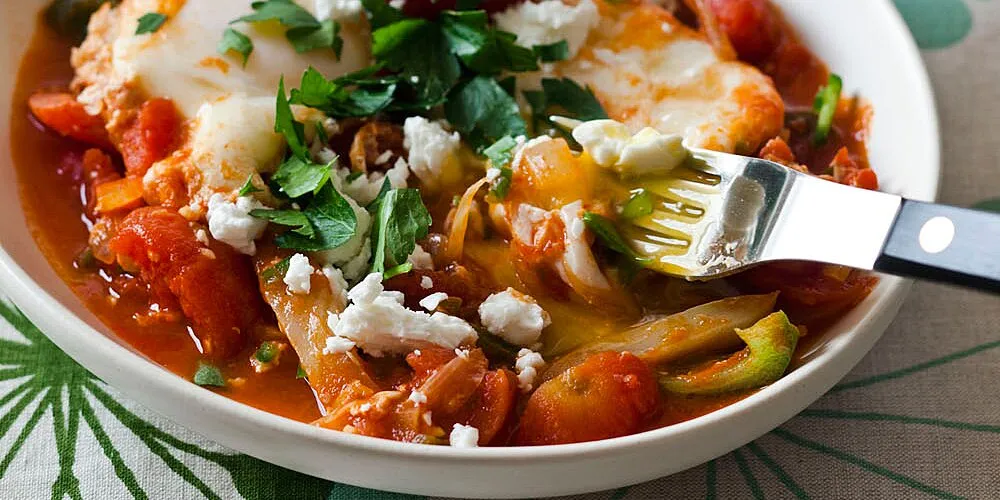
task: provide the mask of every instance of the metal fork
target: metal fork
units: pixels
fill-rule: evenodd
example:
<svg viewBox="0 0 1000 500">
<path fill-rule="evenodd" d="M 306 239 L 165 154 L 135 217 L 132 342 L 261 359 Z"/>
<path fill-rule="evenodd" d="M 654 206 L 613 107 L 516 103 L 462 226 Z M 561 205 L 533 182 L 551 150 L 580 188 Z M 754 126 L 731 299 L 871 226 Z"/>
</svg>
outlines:
<svg viewBox="0 0 1000 500">
<path fill-rule="evenodd" d="M 640 178 L 631 187 L 648 191 L 653 199 L 653 213 L 632 219 L 621 231 L 639 254 L 647 259 L 647 266 L 664 273 L 696 280 L 722 277 L 764 262 L 791 260 L 815 261 L 883 272 L 913 278 L 941 281 L 1000 293 L 1000 215 L 985 212 L 910 200 L 899 196 L 840 185 L 761 159 L 695 149 L 688 161 L 665 178 Z"/>
</svg>

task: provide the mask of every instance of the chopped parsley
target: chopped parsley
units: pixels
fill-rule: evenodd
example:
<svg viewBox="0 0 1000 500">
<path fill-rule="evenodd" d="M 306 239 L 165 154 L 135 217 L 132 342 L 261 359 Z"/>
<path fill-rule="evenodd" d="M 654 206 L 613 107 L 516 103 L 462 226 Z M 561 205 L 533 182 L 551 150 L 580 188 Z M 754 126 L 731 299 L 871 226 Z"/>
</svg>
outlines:
<svg viewBox="0 0 1000 500">
<path fill-rule="evenodd" d="M 256 187 L 253 183 L 253 174 L 250 174 L 243 185 L 238 192 L 238 196 L 242 197 L 254 193 L 258 192 L 262 192 L 263 190 Z"/>
<path fill-rule="evenodd" d="M 138 20 L 135 35 L 139 35 L 153 33 L 159 30 L 168 18 L 166 15 L 159 13 L 152 12 L 142 15 Z"/>
<path fill-rule="evenodd" d="M 318 109 L 332 117 L 362 117 L 374 115 L 387 107 L 392 101 L 397 85 L 395 78 L 371 77 L 372 70 L 349 74 L 333 80 L 328 80 L 318 71 L 311 67 L 304 72 L 300 88 L 291 90 L 290 103 L 303 105 Z"/>
<path fill-rule="evenodd" d="M 326 165 L 315 163 L 308 159 L 304 160 L 297 156 L 292 156 L 280 165 L 278 169 L 271 177 L 272 182 L 278 185 L 281 191 L 291 198 L 297 198 L 309 193 L 317 193 L 330 180 L 331 170 L 337 159 Z"/>
<path fill-rule="evenodd" d="M 372 239 L 373 257 L 371 272 L 385 272 L 386 275 L 409 271 L 410 267 L 407 259 L 414 250 L 417 241 L 427 236 L 431 222 L 431 217 L 423 203 L 418 189 L 384 189 L 369 208 L 373 215 Z M 383 186 L 388 186 L 388 181 Z"/>
<path fill-rule="evenodd" d="M 206 386 L 225 387 L 226 383 L 221 371 L 217 367 L 205 362 L 200 362 L 198 367 L 192 378 L 193 382 L 200 386 Z"/>
<path fill-rule="evenodd" d="M 514 155 L 514 150 L 517 145 L 517 141 L 509 136 L 505 136 L 484 150 L 483 153 L 490 161 L 491 168 L 496 168 L 500 170 L 500 175 L 494 182 L 490 192 L 496 199 L 501 200 L 505 199 L 509 191 L 511 185 L 513 172 L 510 165 Z"/>
<path fill-rule="evenodd" d="M 286 96 L 283 77 L 279 81 L 278 91 L 276 98 L 276 110 L 274 132 L 282 134 L 285 138 L 290 149 L 295 156 L 305 161 L 308 159 L 308 149 L 305 143 L 305 137 L 304 126 L 295 120 L 288 100 Z"/>
<path fill-rule="evenodd" d="M 841 95 L 843 83 L 840 76 L 831 73 L 827 84 L 819 90 L 814 100 L 813 108 L 817 115 L 817 119 L 815 131 L 813 137 L 813 144 L 818 145 L 826 143 L 832 126 L 833 120 Z"/>
<path fill-rule="evenodd" d="M 533 46 L 533 51 L 542 62 L 555 62 L 564 60 L 569 58 L 569 47 L 566 40 L 562 40 L 551 44 L 539 45 Z"/>
<path fill-rule="evenodd" d="M 527 127 L 516 101 L 494 79 L 487 76 L 477 76 L 454 90 L 444 107 L 445 114 L 450 123 L 456 128 L 475 149 L 482 150 L 505 136 L 515 136 L 527 135 Z"/>
<path fill-rule="evenodd" d="M 264 0 L 251 3 L 252 13 L 233 20 L 229 24 L 275 21 L 287 28 L 285 35 L 296 51 L 300 53 L 318 49 L 332 49 L 339 59 L 344 40 L 339 35 L 339 24 L 331 20 L 319 21 L 308 11 L 290 0 Z"/>
<path fill-rule="evenodd" d="M 299 227 L 276 237 L 275 242 L 279 247 L 307 251 L 318 251 L 336 248 L 344 244 L 353 237 L 357 229 L 357 217 L 349 203 L 331 184 L 326 183 L 302 211 L 284 211 L 302 214 L 297 219 Z M 308 226 L 301 224 L 303 218 L 308 222 Z M 260 216 L 252 211 L 251 215 Z"/>
<path fill-rule="evenodd" d="M 262 363 L 269 363 L 275 360 L 280 352 L 279 343 L 272 341 L 263 341 L 254 354 L 256 360 Z"/>
<path fill-rule="evenodd" d="M 231 51 L 233 51 L 241 55 L 243 67 L 245 67 L 249 57 L 253 50 L 253 44 L 251 39 L 243 33 L 232 28 L 227 28 L 224 32 L 222 37 L 217 45 L 217 53 L 224 55 Z"/>
</svg>

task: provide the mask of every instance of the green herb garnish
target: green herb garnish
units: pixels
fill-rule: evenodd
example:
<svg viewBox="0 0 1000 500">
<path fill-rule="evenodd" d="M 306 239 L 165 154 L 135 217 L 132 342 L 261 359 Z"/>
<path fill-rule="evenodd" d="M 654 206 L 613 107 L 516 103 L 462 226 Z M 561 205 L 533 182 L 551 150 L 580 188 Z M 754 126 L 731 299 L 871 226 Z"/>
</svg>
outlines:
<svg viewBox="0 0 1000 500">
<path fill-rule="evenodd" d="M 649 215 L 653 212 L 653 204 L 652 195 L 646 189 L 638 189 L 632 193 L 631 197 L 625 204 L 622 211 L 622 216 L 627 219 L 633 219 Z"/>
<path fill-rule="evenodd" d="M 645 259 L 637 255 L 620 234 L 612 221 L 602 215 L 587 211 L 582 217 L 585 224 L 601 241 L 604 245 L 614 251 L 629 257 L 637 261 L 644 261 Z"/>
<path fill-rule="evenodd" d="M 818 92 L 814 100 L 813 108 L 817 115 L 817 119 L 815 131 L 813 137 L 813 145 L 819 145 L 824 144 L 827 140 L 832 127 L 833 120 L 841 95 L 843 83 L 841 77 L 831 72 L 827 85 L 821 88 Z"/>
<path fill-rule="evenodd" d="M 276 21 L 287 28 L 286 37 L 298 53 L 323 48 L 331 48 L 339 58 L 343 42 L 339 35 L 339 24 L 331 20 L 319 21 L 307 10 L 289 0 L 266 0 L 250 3 L 254 13 L 238 18 L 230 23 Z"/>
<path fill-rule="evenodd" d="M 562 40 L 551 44 L 533 46 L 533 51 L 542 62 L 558 62 L 569 58 L 569 47 L 566 40 Z"/>
<path fill-rule="evenodd" d="M 296 121 L 285 92 L 283 77 L 279 81 L 279 85 L 276 100 L 276 110 L 274 132 L 282 134 L 285 138 L 289 148 L 295 156 L 305 161 L 308 161 L 308 148 L 305 142 L 304 126 L 300 123 Z"/>
<path fill-rule="evenodd" d="M 295 379 L 307 379 L 307 375 L 301 365 L 300 364 L 297 368 L 296 375 Z"/>
<path fill-rule="evenodd" d="M 138 20 L 135 35 L 139 35 L 153 33 L 159 30 L 168 18 L 166 15 L 153 12 L 142 15 Z"/>
<path fill-rule="evenodd" d="M 270 363 L 277 357 L 280 351 L 279 344 L 273 341 L 263 341 L 254 354 L 256 360 L 262 363 Z"/>
<path fill-rule="evenodd" d="M 373 254 L 371 272 L 383 272 L 408 263 L 407 259 L 414 249 L 417 241 L 426 237 L 432 220 L 417 189 L 384 189 L 372 204 L 373 224 L 372 232 Z M 394 270 L 398 275 L 400 270 Z"/>
<path fill-rule="evenodd" d="M 509 135 L 498 140 L 483 151 L 483 153 L 490 161 L 492 167 L 497 168 L 501 168 L 509 166 L 514 156 L 514 150 L 517 145 L 517 141 Z"/>
<path fill-rule="evenodd" d="M 254 174 L 250 174 L 243 186 L 242 186 L 238 192 L 238 196 L 242 197 L 254 193 L 264 191 L 261 189 L 256 187 L 253 183 L 253 178 Z"/>
<path fill-rule="evenodd" d="M 289 256 L 266 268 L 260 273 L 261 278 L 267 283 L 270 283 L 279 278 L 283 278 L 288 269 L 291 256 Z"/>
<path fill-rule="evenodd" d="M 205 362 L 200 362 L 197 370 L 193 376 L 192 379 L 194 383 L 200 386 L 206 386 L 225 387 L 226 383 L 221 371 L 217 367 Z"/>
<path fill-rule="evenodd" d="M 309 193 L 317 193 L 326 183 L 329 179 L 336 160 L 326 165 L 315 163 L 309 160 L 304 160 L 297 156 L 292 156 L 280 165 L 278 169 L 270 179 L 279 186 L 280 190 L 291 198 L 297 198 Z"/>
<path fill-rule="evenodd" d="M 222 37 L 217 45 L 217 53 L 224 55 L 230 51 L 234 51 L 242 56 L 242 63 L 245 68 L 248 59 L 253 50 L 253 44 L 251 39 L 243 33 L 232 28 L 227 28 L 224 32 Z"/>
<path fill-rule="evenodd" d="M 445 114 L 452 126 L 462 134 L 470 144 L 478 150 L 482 150 L 505 136 L 515 137 L 527 134 L 527 128 L 516 102 L 492 77 L 478 76 L 455 89 L 444 106 Z"/>
<path fill-rule="evenodd" d="M 300 211 L 290 210 L 283 211 L 282 219 L 293 221 L 297 228 L 276 237 L 275 242 L 279 247 L 305 251 L 316 251 L 332 249 L 341 246 L 353 237 L 357 228 L 357 216 L 349 203 L 331 184 L 326 183 L 312 199 L 308 206 Z M 262 215 L 255 210 L 250 213 L 257 218 Z M 302 224 L 304 218 L 311 230 Z"/>
</svg>

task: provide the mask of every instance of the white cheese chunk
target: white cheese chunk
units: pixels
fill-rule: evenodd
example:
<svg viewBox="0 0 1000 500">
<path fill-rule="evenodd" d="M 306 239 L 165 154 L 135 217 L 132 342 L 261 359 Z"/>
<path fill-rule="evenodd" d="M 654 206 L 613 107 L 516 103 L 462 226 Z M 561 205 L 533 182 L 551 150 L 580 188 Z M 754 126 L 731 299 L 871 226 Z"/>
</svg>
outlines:
<svg viewBox="0 0 1000 500">
<path fill-rule="evenodd" d="M 360 0 L 315 0 L 315 6 L 314 10 L 318 19 L 322 21 L 326 19 L 341 20 L 358 20 L 363 9 Z"/>
<path fill-rule="evenodd" d="M 325 346 L 323 350 L 323 354 L 338 354 L 350 351 L 355 347 L 355 342 L 347 338 L 336 336 L 331 336 L 326 339 Z"/>
<path fill-rule="evenodd" d="M 322 268 L 322 272 L 329 282 L 331 291 L 335 298 L 339 300 L 341 307 L 346 307 L 348 300 L 348 294 L 349 286 L 344 277 L 342 270 L 332 266 L 327 265 Z"/>
<path fill-rule="evenodd" d="M 421 247 L 421 245 L 417 244 L 412 253 L 408 256 L 407 261 L 411 263 L 414 269 L 425 270 L 433 270 L 434 268 L 432 256 Z"/>
<path fill-rule="evenodd" d="M 421 288 L 426 289 L 432 289 L 434 285 L 433 282 L 432 278 L 428 276 L 422 276 L 421 279 L 420 284 Z"/>
<path fill-rule="evenodd" d="M 533 387 L 540 370 L 545 367 L 545 362 L 543 358 L 540 354 L 529 349 L 519 349 L 515 363 L 515 368 L 517 371 L 517 375 L 520 389 L 525 393 L 530 391 Z"/>
<path fill-rule="evenodd" d="M 249 211 L 266 208 L 263 204 L 250 197 L 238 197 L 235 203 L 228 201 L 222 194 L 214 194 L 209 200 L 209 205 L 207 215 L 209 230 L 213 238 L 231 246 L 240 252 L 249 255 L 254 255 L 256 251 L 255 240 L 262 235 L 267 226 L 267 221 L 250 216 Z"/>
<path fill-rule="evenodd" d="M 300 253 L 296 253 L 288 260 L 288 268 L 283 278 L 283 282 L 287 285 L 289 292 L 299 294 L 308 294 L 311 289 L 311 277 L 315 270 L 310 263 L 308 257 Z"/>
<path fill-rule="evenodd" d="M 551 317 L 530 296 L 520 293 L 512 288 L 508 288 L 504 291 L 490 295 L 479 307 L 479 312 L 482 323 L 490 332 L 516 345 L 527 346 L 537 343 L 544 328 L 551 324 Z"/>
<path fill-rule="evenodd" d="M 575 139 L 598 165 L 615 170 L 618 174 L 638 176 L 653 173 L 665 173 L 679 166 L 685 161 L 689 154 L 681 136 L 673 134 L 663 134 L 655 129 L 647 127 L 632 135 L 624 124 L 606 119 L 585 122 L 576 126 L 571 133 Z"/>
<path fill-rule="evenodd" d="M 404 145 L 408 151 L 408 161 L 410 169 L 427 188 L 434 189 L 439 185 L 442 175 L 451 163 L 456 161 L 456 155 L 461 142 L 458 132 L 449 132 L 438 122 L 434 122 L 418 116 L 406 118 L 404 125 Z"/>
<path fill-rule="evenodd" d="M 448 298 L 448 294 L 441 292 L 435 292 L 425 297 L 419 301 L 419 305 L 425 309 L 429 311 L 434 312 L 440 304 L 440 303 Z"/>
<path fill-rule="evenodd" d="M 515 5 L 493 16 L 498 29 L 516 34 L 518 45 L 529 47 L 550 44 L 565 40 L 569 49 L 569 58 L 573 58 L 586 41 L 590 32 L 599 22 L 599 14 L 596 5 L 590 0 L 581 0 L 575 5 L 566 4 L 561 0 L 545 0 L 537 3 L 526 2 Z"/>
<path fill-rule="evenodd" d="M 377 356 L 408 353 L 419 347 L 431 344 L 453 349 L 463 344 L 476 341 L 476 331 L 462 319 L 438 312 L 430 314 L 405 308 L 402 303 L 403 296 L 398 292 L 385 292 L 381 282 L 381 273 L 371 273 L 347 294 L 353 303 L 340 314 L 332 329 L 334 334 L 353 340 L 360 349 L 373 356 Z"/>
<path fill-rule="evenodd" d="M 409 395 L 408 400 L 412 402 L 416 405 L 421 405 L 426 403 L 427 399 L 426 395 L 421 392 L 417 390 L 413 390 Z"/>
<path fill-rule="evenodd" d="M 402 158 L 398 158 L 393 167 L 384 173 L 380 172 L 373 172 L 366 175 L 360 175 L 348 181 L 347 177 L 351 175 L 350 169 L 342 168 L 338 170 L 337 175 L 338 190 L 343 194 L 352 198 L 360 205 L 366 206 L 377 197 L 385 178 L 388 178 L 393 188 L 406 188 L 410 172 L 407 162 Z"/>
<path fill-rule="evenodd" d="M 476 427 L 455 423 L 449 437 L 449 442 L 450 446 L 458 448 L 471 448 L 478 447 L 479 435 L 479 431 Z"/>
</svg>

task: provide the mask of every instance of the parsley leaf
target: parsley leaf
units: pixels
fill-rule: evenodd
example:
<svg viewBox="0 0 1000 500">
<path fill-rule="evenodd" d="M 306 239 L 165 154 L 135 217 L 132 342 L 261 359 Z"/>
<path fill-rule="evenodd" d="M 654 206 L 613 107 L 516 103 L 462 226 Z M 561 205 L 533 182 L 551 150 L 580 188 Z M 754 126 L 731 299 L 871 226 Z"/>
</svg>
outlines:
<svg viewBox="0 0 1000 500">
<path fill-rule="evenodd" d="M 138 20 L 135 35 L 140 35 L 149 33 L 153 33 L 159 30 L 168 18 L 166 15 L 159 13 L 152 12 L 142 15 Z"/>
<path fill-rule="evenodd" d="M 207 386 L 226 387 L 226 382 L 219 368 L 204 362 L 200 362 L 197 370 L 193 376 L 192 379 L 194 383 L 200 386 Z"/>
<path fill-rule="evenodd" d="M 255 22 L 275 20 L 289 28 L 310 26 L 319 28 L 319 21 L 308 11 L 290 0 L 266 0 L 252 2 L 251 7 L 254 12 L 234 20 L 230 24 L 241 22 Z"/>
<path fill-rule="evenodd" d="M 238 196 L 242 197 L 254 193 L 264 191 L 256 187 L 253 183 L 253 174 L 250 174 L 243 185 L 238 192 Z"/>
<path fill-rule="evenodd" d="M 533 46 L 533 51 L 542 62 L 558 62 L 569 58 L 569 47 L 566 40 L 562 40 L 551 44 L 539 45 Z"/>
<path fill-rule="evenodd" d="M 230 50 L 237 52 L 242 56 L 242 63 L 245 68 L 249 57 L 253 50 L 253 44 L 251 39 L 244 34 L 232 28 L 227 28 L 224 32 L 222 37 L 217 45 L 217 52 L 223 55 L 227 54 Z"/>
<path fill-rule="evenodd" d="M 302 211 L 294 210 L 284 210 L 254 209 L 249 213 L 253 217 L 266 220 L 275 224 L 292 227 L 291 231 L 306 237 L 310 238 L 314 236 L 315 232 L 308 219 Z"/>
<path fill-rule="evenodd" d="M 503 168 L 508 166 L 512 160 L 514 155 L 514 150 L 517 145 L 517 141 L 508 135 L 498 140 L 482 152 L 491 161 L 491 166 L 495 168 Z"/>
<path fill-rule="evenodd" d="M 339 59 L 343 43 L 339 35 L 339 24 L 332 20 L 319 21 L 307 10 L 290 0 L 265 0 L 251 3 L 251 7 L 254 12 L 236 19 L 229 23 L 275 21 L 287 28 L 286 37 L 295 49 L 299 53 L 321 48 L 332 48 Z"/>
<path fill-rule="evenodd" d="M 400 80 L 413 90 L 414 98 L 411 107 L 429 108 L 444 102 L 445 96 L 458 80 L 461 72 L 458 61 L 450 50 L 448 41 L 438 25 L 422 19 L 406 19 L 378 29 L 372 33 L 372 52 L 375 59 L 391 70 L 400 73 Z"/>
<path fill-rule="evenodd" d="M 289 248 L 304 251 L 315 251 L 326 250 L 338 247 L 347 242 L 355 233 L 357 229 L 357 217 L 352 207 L 347 201 L 334 187 L 331 183 L 326 183 L 316 194 L 306 208 L 300 212 L 308 221 L 314 232 L 311 236 L 303 234 L 303 231 L 289 231 L 278 236 L 275 241 L 280 248 Z"/>
<path fill-rule="evenodd" d="M 530 49 L 515 44 L 516 35 L 495 30 L 488 27 L 488 18 L 485 11 L 477 10 L 476 11 L 446 12 L 441 15 L 443 31 L 449 43 L 451 52 L 459 57 L 466 66 L 479 73 L 488 74 L 497 74 L 504 70 L 517 71 L 532 71 L 538 69 L 535 53 Z"/>
<path fill-rule="evenodd" d="M 509 167 L 505 166 L 500 168 L 500 175 L 496 180 L 493 186 L 490 190 L 490 193 L 498 200 L 504 200 L 509 192 L 512 181 L 513 170 Z"/>
<path fill-rule="evenodd" d="M 546 108 L 554 106 L 560 108 L 562 115 L 584 121 L 609 118 L 607 114 L 589 87 L 582 87 L 574 81 L 568 78 L 556 79 L 546 78 L 541 81 L 545 98 Z"/>
<path fill-rule="evenodd" d="M 398 274 L 403 269 L 392 269 L 407 263 L 407 259 L 414 249 L 418 240 L 427 236 L 431 221 L 431 217 L 423 203 L 418 189 L 392 189 L 381 194 L 374 203 L 373 211 L 374 219 L 372 233 L 373 249 L 374 253 L 371 272 L 383 272 L 388 269 Z"/>
<path fill-rule="evenodd" d="M 450 95 L 444 107 L 445 114 L 450 123 L 479 151 L 505 136 L 514 137 L 527 134 L 527 129 L 516 101 L 492 78 L 485 76 L 478 76 L 457 87 Z"/>
<path fill-rule="evenodd" d="M 318 71 L 310 66 L 303 75 L 300 88 L 291 90 L 290 103 L 304 105 L 324 111 L 328 115 L 334 117 L 360 117 L 373 115 L 386 108 L 392 102 L 397 82 L 392 78 L 365 78 L 369 75 L 362 73 L 354 73 L 329 81 Z"/>
<path fill-rule="evenodd" d="M 328 19 L 321 22 L 318 28 L 309 26 L 290 28 L 286 33 L 286 37 L 292 44 L 297 53 L 302 53 L 317 49 L 326 48 L 332 48 L 337 58 L 340 58 L 343 46 L 343 40 L 339 35 L 340 24 Z"/>
<path fill-rule="evenodd" d="M 382 0 L 360 0 L 366 12 L 372 29 L 376 30 L 383 27 L 404 19 L 404 14 L 398 9 L 392 7 Z"/>
<path fill-rule="evenodd" d="M 291 198 L 297 198 L 311 192 L 318 192 L 329 179 L 331 174 L 332 164 L 324 165 L 318 164 L 308 160 L 304 160 L 296 156 L 292 156 L 282 163 L 272 177 L 272 181 L 277 184 L 284 193 Z"/>
<path fill-rule="evenodd" d="M 276 99 L 276 110 L 274 132 L 283 134 L 289 147 L 295 156 L 304 159 L 308 158 L 308 149 L 305 143 L 304 126 L 295 120 L 289 102 L 286 97 L 285 89 L 282 77 L 279 81 L 279 86 Z"/>
</svg>

